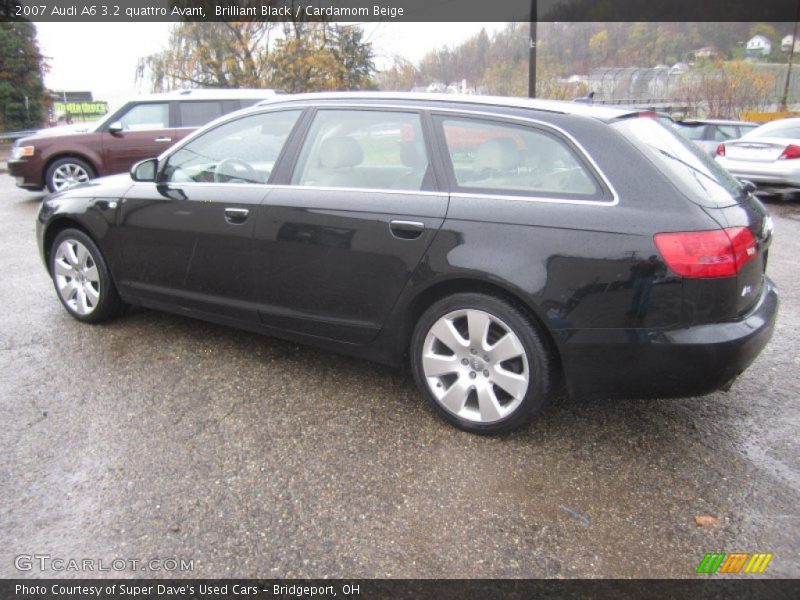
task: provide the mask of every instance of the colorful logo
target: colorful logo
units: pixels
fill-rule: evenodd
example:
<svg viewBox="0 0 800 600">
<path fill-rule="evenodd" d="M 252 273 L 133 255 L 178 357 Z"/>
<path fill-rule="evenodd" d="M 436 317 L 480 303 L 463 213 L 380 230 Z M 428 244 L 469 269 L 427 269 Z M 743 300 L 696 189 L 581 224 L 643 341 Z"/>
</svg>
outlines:
<svg viewBox="0 0 800 600">
<path fill-rule="evenodd" d="M 695 573 L 702 574 L 709 574 L 720 573 L 737 574 L 742 573 L 749 574 L 764 573 L 769 563 L 773 557 L 773 553 L 744 553 L 742 552 L 734 553 L 715 552 L 717 553 L 706 553 L 703 559 L 697 568 Z"/>
</svg>

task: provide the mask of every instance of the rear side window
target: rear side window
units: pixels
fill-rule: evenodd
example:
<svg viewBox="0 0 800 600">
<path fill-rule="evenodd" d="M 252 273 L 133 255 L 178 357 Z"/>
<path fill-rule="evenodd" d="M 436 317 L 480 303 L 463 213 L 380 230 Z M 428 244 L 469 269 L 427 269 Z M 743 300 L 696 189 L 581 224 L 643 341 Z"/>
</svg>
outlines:
<svg viewBox="0 0 800 600">
<path fill-rule="evenodd" d="M 740 183 L 712 158 L 695 144 L 681 137 L 651 118 L 626 118 L 615 122 L 612 126 L 643 151 L 666 177 L 693 201 L 703 206 L 716 207 L 733 205 L 743 192 Z"/>
<path fill-rule="evenodd" d="M 189 102 L 179 102 L 180 127 L 199 127 L 209 122 L 223 114 L 222 101 L 193 101 Z"/>
<path fill-rule="evenodd" d="M 441 118 L 441 123 L 456 183 L 459 189 L 466 191 L 510 193 L 524 195 L 542 195 L 558 197 L 589 197 L 601 195 L 601 191 L 595 179 L 585 165 L 563 141 L 548 133 L 536 128 L 465 118 Z"/>
<path fill-rule="evenodd" d="M 292 180 L 295 185 L 368 189 L 421 190 L 429 171 L 429 162 L 419 114 L 414 113 L 367 110 L 320 110 L 316 115 L 302 149 Z"/>
<path fill-rule="evenodd" d="M 275 163 L 301 112 L 297 109 L 258 114 L 235 119 L 212 129 L 192 140 L 169 157 L 164 173 L 167 181 L 240 184 L 245 183 L 267 183 Z"/>
</svg>

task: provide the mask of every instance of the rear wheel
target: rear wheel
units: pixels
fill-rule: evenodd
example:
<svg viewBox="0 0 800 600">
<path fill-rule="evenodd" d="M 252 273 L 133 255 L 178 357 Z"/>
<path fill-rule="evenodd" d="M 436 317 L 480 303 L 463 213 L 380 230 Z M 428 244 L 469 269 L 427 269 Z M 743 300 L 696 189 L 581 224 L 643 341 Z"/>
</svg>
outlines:
<svg viewBox="0 0 800 600">
<path fill-rule="evenodd" d="M 66 229 L 59 234 L 54 241 L 50 255 L 50 271 L 58 297 L 71 316 L 83 322 L 97 323 L 118 315 L 123 306 L 112 280 L 106 263 L 98 247 L 85 233 L 76 229 Z"/>
<path fill-rule="evenodd" d="M 497 297 L 480 294 L 459 294 L 444 299 L 431 306 L 418 321 L 412 340 L 411 356 L 413 373 L 417 384 L 437 413 L 451 423 L 464 430 L 485 434 L 504 433 L 523 426 L 551 400 L 556 379 L 554 368 L 555 362 L 542 333 L 517 307 Z"/>
<path fill-rule="evenodd" d="M 46 184 L 50 192 L 58 192 L 88 181 L 96 176 L 93 168 L 84 160 L 74 157 L 66 157 L 55 161 L 49 166 L 46 175 Z"/>
</svg>

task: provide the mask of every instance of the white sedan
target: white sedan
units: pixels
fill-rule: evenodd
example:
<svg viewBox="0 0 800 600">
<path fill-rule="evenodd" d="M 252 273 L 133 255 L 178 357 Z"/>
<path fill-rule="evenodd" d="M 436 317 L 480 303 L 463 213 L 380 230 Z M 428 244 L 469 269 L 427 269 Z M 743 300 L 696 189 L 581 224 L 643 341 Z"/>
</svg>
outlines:
<svg viewBox="0 0 800 600">
<path fill-rule="evenodd" d="M 788 118 L 767 123 L 753 130 L 737 140 L 720 143 L 716 151 L 716 160 L 737 178 L 753 182 L 762 193 L 782 193 L 800 191 L 800 118 Z"/>
</svg>

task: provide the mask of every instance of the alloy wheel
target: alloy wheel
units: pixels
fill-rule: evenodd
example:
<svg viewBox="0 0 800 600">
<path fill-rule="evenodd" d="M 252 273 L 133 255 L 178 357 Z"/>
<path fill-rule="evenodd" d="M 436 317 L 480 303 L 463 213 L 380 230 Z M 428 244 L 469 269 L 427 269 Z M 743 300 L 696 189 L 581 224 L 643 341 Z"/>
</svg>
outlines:
<svg viewBox="0 0 800 600">
<path fill-rule="evenodd" d="M 446 314 L 433 323 L 426 336 L 421 359 L 424 376 L 431 393 L 441 406 L 458 417 L 477 423 L 492 423 L 506 418 L 518 408 L 527 394 L 530 382 L 529 359 L 519 336 L 502 320 L 487 312 L 475 309 L 461 309 Z"/>
<path fill-rule="evenodd" d="M 100 279 L 97 264 L 86 246 L 74 239 L 66 239 L 61 242 L 56 250 L 54 262 L 54 274 L 58 292 L 62 300 L 71 310 L 80 315 L 88 315 L 94 311 L 100 300 Z"/>
<path fill-rule="evenodd" d="M 60 191 L 90 180 L 90 176 L 86 169 L 79 164 L 71 163 L 64 163 L 56 168 L 53 172 L 51 178 L 54 191 Z"/>
</svg>

